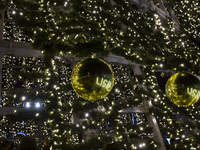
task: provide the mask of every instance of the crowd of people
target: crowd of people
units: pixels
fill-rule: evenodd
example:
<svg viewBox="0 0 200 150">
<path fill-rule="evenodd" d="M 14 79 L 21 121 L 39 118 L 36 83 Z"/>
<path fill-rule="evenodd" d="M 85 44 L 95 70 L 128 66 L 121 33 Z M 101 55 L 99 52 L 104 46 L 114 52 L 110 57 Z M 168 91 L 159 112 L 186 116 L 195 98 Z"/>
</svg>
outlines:
<svg viewBox="0 0 200 150">
<path fill-rule="evenodd" d="M 36 140 L 32 137 L 25 136 L 22 140 L 20 144 L 19 145 L 15 145 L 13 141 L 7 140 L 2 141 L 0 145 L 0 150 L 40 150 L 40 149 L 37 145 L 37 144 Z M 108 144 L 106 148 L 104 149 L 107 150 L 120 150 L 119 147 L 120 146 L 116 143 L 111 143 L 113 144 Z"/>
<path fill-rule="evenodd" d="M 37 147 L 37 143 L 35 139 L 31 137 L 26 136 L 26 137 L 23 138 L 21 142 L 18 146 L 13 143 L 15 142 L 8 140 L 6 140 L 2 141 L 1 145 L 0 146 L 0 150 L 40 150 L 38 146 Z"/>
</svg>

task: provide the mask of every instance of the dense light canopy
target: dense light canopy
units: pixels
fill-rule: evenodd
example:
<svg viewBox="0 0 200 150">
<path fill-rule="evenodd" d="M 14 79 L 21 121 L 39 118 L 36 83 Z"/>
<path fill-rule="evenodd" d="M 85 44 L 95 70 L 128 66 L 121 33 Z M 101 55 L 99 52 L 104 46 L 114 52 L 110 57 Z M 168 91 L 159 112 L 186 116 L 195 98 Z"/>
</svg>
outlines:
<svg viewBox="0 0 200 150">
<path fill-rule="evenodd" d="M 152 137 L 153 132 L 151 127 L 143 115 L 136 113 L 120 115 L 119 111 L 126 108 L 143 106 L 146 100 L 151 106 L 148 111 L 148 115 L 154 116 L 159 124 L 160 130 L 165 141 L 172 141 L 169 145 L 172 149 L 177 149 L 186 150 L 199 148 L 200 111 L 197 104 L 191 106 L 186 108 L 182 108 L 175 105 L 168 100 L 165 93 L 159 88 L 155 73 L 157 71 L 163 73 L 165 77 L 165 72 L 175 72 L 184 71 L 198 76 L 200 75 L 199 66 L 200 47 L 199 18 L 200 9 L 198 0 L 191 1 L 187 0 L 174 1 L 172 0 L 167 0 L 164 6 L 169 15 L 165 19 L 149 5 L 149 8 L 145 10 L 142 6 L 136 6 L 127 0 L 71 0 L 67 1 L 59 0 L 37 0 L 33 1 L 21 0 L 12 0 L 10 1 L 0 0 L 0 7 L 7 10 L 7 15 L 15 20 L 17 28 L 20 28 L 24 37 L 32 44 L 33 48 L 41 51 L 44 55 L 44 60 L 45 68 L 41 71 L 37 71 L 43 74 L 44 89 L 37 96 L 44 100 L 47 108 L 47 113 L 34 114 L 33 120 L 39 120 L 43 119 L 45 123 L 49 125 L 50 129 L 47 142 L 53 150 L 57 148 L 64 149 L 92 149 L 105 148 L 106 144 L 117 142 L 122 149 L 157 149 L 160 145 Z M 73 68 L 73 63 L 66 61 L 65 56 L 70 55 L 74 57 L 92 57 L 103 58 L 111 54 L 121 56 L 132 62 L 139 64 L 142 74 L 134 73 L 134 66 L 118 64 L 111 64 L 115 75 L 115 83 L 113 89 L 109 95 L 96 103 L 92 103 L 84 101 L 78 98 L 72 89 L 70 76 Z M 76 124 L 66 117 L 69 113 L 85 121 Z M 82 138 L 86 132 L 96 132 L 95 136 L 88 140 Z M 162 6 L 158 1 L 152 1 L 158 7 Z M 178 20 L 172 20 L 172 13 L 178 17 Z M 23 80 L 24 76 L 28 78 L 31 77 L 29 73 L 29 77 L 25 75 L 15 80 Z M 16 115 L 10 119 L 21 119 Z M 179 24 L 179 29 L 176 28 L 175 22 Z M 168 8 L 172 8 L 174 12 L 170 12 Z M 13 34 L 14 38 L 17 39 L 17 34 Z M 187 118 L 183 122 L 182 117 Z M 177 143 L 172 143 L 174 139 Z M 11 97 L 15 99 L 16 95 Z"/>
</svg>

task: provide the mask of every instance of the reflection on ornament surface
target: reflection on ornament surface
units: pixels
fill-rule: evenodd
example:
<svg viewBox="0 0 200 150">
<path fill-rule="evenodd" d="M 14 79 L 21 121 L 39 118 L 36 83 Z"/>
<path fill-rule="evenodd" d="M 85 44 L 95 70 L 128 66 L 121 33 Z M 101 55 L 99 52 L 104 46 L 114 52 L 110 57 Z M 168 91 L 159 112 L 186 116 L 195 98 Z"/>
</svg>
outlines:
<svg viewBox="0 0 200 150">
<path fill-rule="evenodd" d="M 200 82 L 198 78 L 188 73 L 183 73 L 179 72 L 171 76 L 168 80 L 166 84 L 166 94 L 169 99 L 175 104 L 181 106 L 189 106 L 195 103 L 199 100 L 200 96 Z"/>
<path fill-rule="evenodd" d="M 84 99 L 87 100 L 93 101 L 101 99 L 107 95 L 111 91 L 114 84 L 114 75 L 112 70 L 110 66 L 104 61 L 100 59 L 93 58 L 89 58 L 81 61 L 75 66 L 72 72 L 72 84 L 73 88 L 77 94 L 78 95 Z"/>
</svg>

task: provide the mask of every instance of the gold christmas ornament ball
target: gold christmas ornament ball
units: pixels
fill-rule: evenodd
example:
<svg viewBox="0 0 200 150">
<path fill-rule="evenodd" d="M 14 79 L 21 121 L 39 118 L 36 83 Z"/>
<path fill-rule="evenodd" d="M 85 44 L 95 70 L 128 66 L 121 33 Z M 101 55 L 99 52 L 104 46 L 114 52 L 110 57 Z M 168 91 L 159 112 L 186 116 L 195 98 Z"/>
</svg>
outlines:
<svg viewBox="0 0 200 150">
<path fill-rule="evenodd" d="M 74 67 L 71 78 L 72 86 L 75 92 L 82 98 L 86 100 L 93 101 L 99 100 L 108 95 L 111 90 L 112 90 L 114 83 L 114 74 L 109 64 L 104 61 L 100 59 L 94 58 L 88 58 L 81 61 Z"/>
<path fill-rule="evenodd" d="M 200 96 L 200 82 L 198 78 L 188 73 L 178 72 L 170 77 L 167 81 L 165 91 L 166 89 L 166 94 L 170 101 L 179 106 L 183 106 L 186 107 L 191 105 L 195 103 L 199 100 Z"/>
</svg>

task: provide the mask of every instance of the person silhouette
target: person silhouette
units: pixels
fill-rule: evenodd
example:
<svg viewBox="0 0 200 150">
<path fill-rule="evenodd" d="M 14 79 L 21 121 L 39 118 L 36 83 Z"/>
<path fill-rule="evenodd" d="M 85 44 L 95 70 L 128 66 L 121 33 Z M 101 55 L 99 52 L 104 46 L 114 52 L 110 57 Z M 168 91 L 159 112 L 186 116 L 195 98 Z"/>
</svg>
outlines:
<svg viewBox="0 0 200 150">
<path fill-rule="evenodd" d="M 14 150 L 14 142 L 13 142 L 9 140 L 6 140 L 2 141 L 2 142 L 0 146 L 0 149 L 3 150 Z"/>
<path fill-rule="evenodd" d="M 39 146 L 38 148 L 36 140 L 32 137 L 27 137 L 27 136 L 23 138 L 17 150 L 39 150 Z"/>
</svg>

